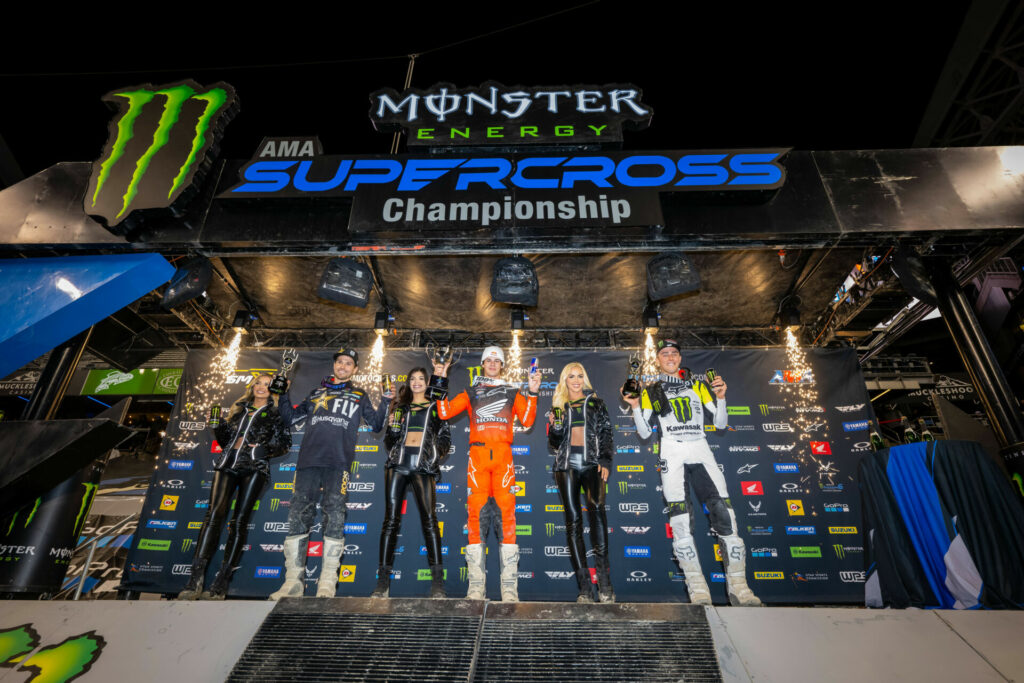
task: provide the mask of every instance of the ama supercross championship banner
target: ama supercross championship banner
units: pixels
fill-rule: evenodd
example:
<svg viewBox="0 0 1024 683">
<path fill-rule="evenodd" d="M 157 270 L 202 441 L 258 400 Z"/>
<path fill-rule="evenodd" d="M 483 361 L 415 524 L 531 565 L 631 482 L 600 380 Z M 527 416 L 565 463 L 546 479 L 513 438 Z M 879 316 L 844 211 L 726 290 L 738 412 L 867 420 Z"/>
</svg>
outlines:
<svg viewBox="0 0 1024 683">
<path fill-rule="evenodd" d="M 805 362 L 795 369 L 784 349 L 683 351 L 683 364 L 700 380 L 711 367 L 727 381 L 728 429 L 707 428 L 706 436 L 725 478 L 747 552 L 748 582 L 766 603 L 863 603 L 864 568 L 859 495 L 854 482 L 857 460 L 870 449 L 869 432 L 874 418 L 855 354 L 850 350 L 807 349 Z M 562 367 L 573 360 L 583 363 L 599 396 L 606 400 L 614 427 L 615 455 L 606 498 L 612 579 L 619 601 L 687 601 L 682 577 L 674 561 L 658 470 L 657 433 L 649 441 L 639 441 L 630 409 L 617 398 L 627 370 L 628 351 L 525 351 L 523 366 L 536 354 L 543 377 L 537 422 L 528 430 L 517 424 L 514 447 L 517 533 L 521 551 L 519 592 L 521 599 L 567 601 L 577 596 L 566 543 L 564 513 L 553 479 L 546 438 L 546 414 Z M 241 396 L 253 373 L 278 368 L 281 352 L 242 350 L 232 373 L 216 376 L 209 372 L 215 353 L 206 350 L 190 352 L 128 563 L 136 569 L 125 577 L 124 589 L 172 594 L 184 587 L 209 499 L 216 445 L 204 426 L 210 403 L 228 407 Z M 337 595 L 367 597 L 374 587 L 383 510 L 383 442 L 363 424 L 349 486 L 345 552 Z M 294 425 L 292 450 L 271 464 L 272 478 L 253 515 L 246 550 L 229 594 L 264 598 L 283 581 L 282 543 L 304 422 Z M 437 487 L 437 511 L 441 527 L 447 590 L 452 597 L 465 595 L 467 416 L 463 413 L 451 421 L 453 447 Z M 397 597 L 426 596 L 430 578 L 415 500 L 410 491 L 403 513 L 402 533 L 390 594 Z M 716 604 L 727 601 L 719 547 L 698 504 L 694 503 L 694 534 Z M 297 404 L 331 372 L 333 351 L 303 351 L 292 375 L 291 399 Z M 410 368 L 430 365 L 423 351 L 389 351 L 382 370 L 403 383 Z M 466 388 L 480 370 L 479 351 L 466 352 L 451 371 L 451 397 Z M 318 523 L 310 539 L 307 562 L 307 594 L 313 594 L 323 546 Z M 488 595 L 498 598 L 498 542 L 492 532 L 488 539 Z M 355 380 L 364 387 L 379 386 L 379 377 L 365 374 L 369 353 L 361 349 L 362 366 Z M 220 552 L 212 559 L 208 581 L 220 563 Z M 589 528 L 583 534 L 589 549 Z"/>
</svg>

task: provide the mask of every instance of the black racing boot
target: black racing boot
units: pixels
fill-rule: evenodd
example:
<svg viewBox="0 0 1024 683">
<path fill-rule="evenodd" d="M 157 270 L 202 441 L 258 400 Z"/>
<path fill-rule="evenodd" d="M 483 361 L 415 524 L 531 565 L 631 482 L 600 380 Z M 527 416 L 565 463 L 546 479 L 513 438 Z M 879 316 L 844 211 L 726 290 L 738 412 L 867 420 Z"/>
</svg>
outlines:
<svg viewBox="0 0 1024 683">
<path fill-rule="evenodd" d="M 579 591 L 576 601 L 578 603 L 594 603 L 592 588 L 592 584 L 589 569 L 582 568 L 576 571 L 576 575 Z"/>
<path fill-rule="evenodd" d="M 224 600 L 227 594 L 232 572 L 231 566 L 226 565 L 222 565 L 208 590 L 204 591 L 201 596 L 201 600 Z"/>
<path fill-rule="evenodd" d="M 444 585 L 444 570 L 442 565 L 435 565 L 430 567 L 431 575 L 431 581 L 430 598 L 447 598 L 447 594 Z"/>
<path fill-rule="evenodd" d="M 385 598 L 389 597 L 390 580 L 391 566 L 380 566 L 378 569 L 378 578 L 376 586 L 370 597 L 373 598 Z"/>
<path fill-rule="evenodd" d="M 598 600 L 602 603 L 615 603 L 615 595 L 610 578 L 610 568 L 607 556 L 606 554 L 597 554 L 595 563 L 598 587 Z"/>
<path fill-rule="evenodd" d="M 177 596 L 177 600 L 198 600 L 203 589 L 205 574 L 208 563 L 208 559 L 202 558 L 195 558 L 192 565 L 190 577 L 184 588 Z"/>
</svg>

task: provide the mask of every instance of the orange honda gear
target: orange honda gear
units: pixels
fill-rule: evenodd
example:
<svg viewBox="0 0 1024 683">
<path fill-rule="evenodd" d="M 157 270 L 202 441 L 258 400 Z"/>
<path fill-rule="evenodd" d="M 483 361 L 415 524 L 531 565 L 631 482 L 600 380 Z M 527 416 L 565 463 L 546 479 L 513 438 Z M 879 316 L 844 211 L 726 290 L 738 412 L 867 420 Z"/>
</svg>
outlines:
<svg viewBox="0 0 1024 683">
<path fill-rule="evenodd" d="M 492 495 L 501 511 L 503 543 L 516 543 L 515 497 L 510 488 L 515 482 L 515 474 L 511 448 L 513 437 L 513 422 L 517 417 L 524 427 L 531 427 L 536 416 L 537 397 L 524 395 L 515 386 L 507 384 L 489 384 L 482 381 L 451 399 L 442 399 L 437 402 L 438 414 L 442 419 L 447 420 L 464 411 L 468 412 L 470 419 L 470 446 L 467 472 L 468 544 L 477 544 L 481 542 L 479 523 L 480 511 Z"/>
</svg>

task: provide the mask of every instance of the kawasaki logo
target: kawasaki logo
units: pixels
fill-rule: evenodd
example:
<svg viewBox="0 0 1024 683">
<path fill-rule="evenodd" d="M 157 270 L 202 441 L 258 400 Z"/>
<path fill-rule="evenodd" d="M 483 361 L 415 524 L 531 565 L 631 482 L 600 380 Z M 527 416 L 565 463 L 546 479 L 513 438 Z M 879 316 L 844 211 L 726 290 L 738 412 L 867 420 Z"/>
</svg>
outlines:
<svg viewBox="0 0 1024 683">
<path fill-rule="evenodd" d="M 211 165 L 206 156 L 238 109 L 236 94 L 231 86 L 221 82 L 205 89 L 193 80 L 186 80 L 163 86 L 144 85 L 110 92 L 101 99 L 120 110 L 108 127 L 108 140 L 100 159 L 95 162 L 84 202 L 85 213 L 101 218 L 110 226 L 119 224 L 132 210 L 169 207 L 195 182 L 199 182 Z"/>
</svg>

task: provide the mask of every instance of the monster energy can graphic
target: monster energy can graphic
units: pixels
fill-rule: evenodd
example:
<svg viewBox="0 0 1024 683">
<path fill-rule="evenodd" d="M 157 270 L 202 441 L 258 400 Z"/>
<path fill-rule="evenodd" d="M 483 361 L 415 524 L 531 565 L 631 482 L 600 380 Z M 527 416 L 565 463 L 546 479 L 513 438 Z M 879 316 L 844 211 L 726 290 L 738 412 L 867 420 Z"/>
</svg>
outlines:
<svg viewBox="0 0 1024 683">
<path fill-rule="evenodd" d="M 93 165 L 92 175 L 84 200 L 85 211 L 112 228 L 122 223 L 131 212 L 139 209 L 181 207 L 197 192 L 197 187 L 212 165 L 212 156 L 227 124 L 238 111 L 237 97 L 231 85 L 221 82 L 206 88 L 191 80 L 159 86 L 147 84 L 115 90 L 101 98 L 119 111 L 108 127 L 108 140 L 101 156 Z M 127 232 L 127 227 L 116 232 Z"/>
</svg>

